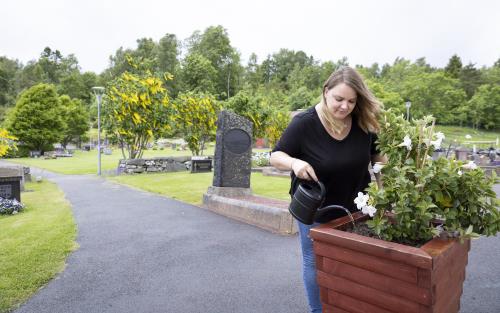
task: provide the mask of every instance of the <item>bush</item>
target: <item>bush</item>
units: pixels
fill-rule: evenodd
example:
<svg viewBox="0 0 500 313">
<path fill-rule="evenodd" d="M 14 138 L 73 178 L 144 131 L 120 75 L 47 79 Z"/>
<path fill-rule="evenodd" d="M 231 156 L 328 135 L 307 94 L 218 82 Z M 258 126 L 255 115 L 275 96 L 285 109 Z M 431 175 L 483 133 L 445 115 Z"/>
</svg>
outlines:
<svg viewBox="0 0 500 313">
<path fill-rule="evenodd" d="M 24 205 L 18 201 L 14 199 L 12 200 L 8 199 L 0 198 L 0 214 L 16 214 L 24 209 Z"/>
<path fill-rule="evenodd" d="M 270 158 L 270 153 L 268 152 L 253 152 L 252 155 L 252 166 L 256 166 L 260 167 L 265 166 L 269 166 L 270 164 L 269 160 Z"/>
</svg>

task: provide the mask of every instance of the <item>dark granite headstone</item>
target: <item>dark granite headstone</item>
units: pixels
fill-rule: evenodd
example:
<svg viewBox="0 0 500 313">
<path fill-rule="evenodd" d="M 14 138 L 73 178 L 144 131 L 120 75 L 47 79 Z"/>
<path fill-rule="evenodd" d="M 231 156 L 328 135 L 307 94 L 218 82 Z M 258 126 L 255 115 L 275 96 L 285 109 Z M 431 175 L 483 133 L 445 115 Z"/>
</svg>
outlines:
<svg viewBox="0 0 500 313">
<path fill-rule="evenodd" d="M 191 173 L 198 173 L 207 172 L 211 172 L 212 168 L 212 160 L 210 159 L 202 159 L 198 160 L 192 160 L 191 163 Z"/>
<path fill-rule="evenodd" d="M 0 197 L 4 198 L 5 199 L 15 199 L 20 202 L 21 200 L 20 194 L 21 188 L 21 184 L 22 176 L 3 176 L 5 177 L 0 177 Z"/>
<path fill-rule="evenodd" d="M 250 188 L 251 160 L 251 151 L 252 123 L 248 120 L 238 115 L 228 111 L 221 111 L 219 115 L 217 125 L 215 154 L 214 165 L 214 173 L 213 186 L 218 187 L 227 187 Z"/>
</svg>

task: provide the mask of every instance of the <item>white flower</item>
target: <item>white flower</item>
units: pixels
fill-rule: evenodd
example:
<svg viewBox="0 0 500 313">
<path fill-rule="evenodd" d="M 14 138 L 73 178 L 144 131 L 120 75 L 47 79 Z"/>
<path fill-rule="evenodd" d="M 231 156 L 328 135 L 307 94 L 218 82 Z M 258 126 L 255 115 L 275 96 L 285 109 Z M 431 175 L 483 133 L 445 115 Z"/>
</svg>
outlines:
<svg viewBox="0 0 500 313">
<path fill-rule="evenodd" d="M 402 146 L 406 147 L 408 151 L 410 151 L 412 147 L 412 143 L 410 138 L 407 134 L 404 138 L 402 143 L 398 145 L 398 147 L 402 147 Z"/>
<path fill-rule="evenodd" d="M 462 176 L 463 172 L 460 170 L 458 170 L 457 174 L 460 176 Z"/>
<path fill-rule="evenodd" d="M 436 140 L 428 142 L 427 139 L 425 142 L 428 146 L 429 144 L 434 146 L 434 149 L 439 149 L 441 146 L 442 142 L 445 137 L 445 135 L 441 132 L 439 132 L 435 134 L 436 136 Z"/>
<path fill-rule="evenodd" d="M 472 161 L 470 161 L 466 164 L 462 165 L 462 168 L 466 169 L 473 170 L 477 169 L 477 165 Z"/>
<path fill-rule="evenodd" d="M 12 215 L 18 214 L 18 211 L 14 211 L 13 210 Z"/>
<path fill-rule="evenodd" d="M 443 225 L 437 225 L 435 228 L 439 234 L 443 232 L 444 230 Z"/>
<path fill-rule="evenodd" d="M 358 210 L 363 208 L 363 207 L 367 205 L 367 201 L 369 200 L 369 196 L 368 194 L 364 195 L 363 193 L 359 192 L 358 191 L 358 196 L 354 199 L 354 203 L 357 205 Z"/>
<path fill-rule="evenodd" d="M 379 173 L 384 166 L 381 162 L 376 162 L 373 166 L 373 172 L 375 173 Z"/>
<path fill-rule="evenodd" d="M 374 217 L 373 216 L 377 211 L 377 210 L 374 206 L 366 205 L 368 206 L 363 206 L 362 211 L 364 214 L 368 214 L 370 217 Z"/>
<path fill-rule="evenodd" d="M 465 136 L 466 139 L 471 139 L 472 137 L 468 134 L 466 135 Z"/>
<path fill-rule="evenodd" d="M 445 136 L 442 132 L 438 132 L 434 135 L 436 135 L 437 140 L 441 140 L 441 142 L 444 138 L 445 140 Z"/>
</svg>

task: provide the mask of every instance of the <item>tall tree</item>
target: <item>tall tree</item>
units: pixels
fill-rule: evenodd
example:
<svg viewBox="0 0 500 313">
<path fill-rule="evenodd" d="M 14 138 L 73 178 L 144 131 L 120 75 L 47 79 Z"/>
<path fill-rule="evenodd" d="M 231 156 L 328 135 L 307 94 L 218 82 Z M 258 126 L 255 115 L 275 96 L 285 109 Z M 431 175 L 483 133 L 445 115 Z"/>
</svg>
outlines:
<svg viewBox="0 0 500 313">
<path fill-rule="evenodd" d="M 104 112 L 104 128 L 121 143 L 123 157 L 131 159 L 140 158 L 149 140 L 155 137 L 160 137 L 171 129 L 171 102 L 162 78 L 154 75 L 145 65 L 128 56 L 128 61 L 135 72 L 126 72 L 108 84 Z"/>
<path fill-rule="evenodd" d="M 477 88 L 484 83 L 481 73 L 481 71 L 475 68 L 475 64 L 470 63 L 461 69 L 459 77 L 462 87 L 466 93 L 468 99 L 472 98 Z"/>
<path fill-rule="evenodd" d="M 61 105 L 62 113 L 62 117 L 66 125 L 61 141 L 61 145 L 65 148 L 70 142 L 74 142 L 80 145 L 81 143 L 81 137 L 88 131 L 89 127 L 89 113 L 82 102 L 78 99 L 71 99 L 68 95 L 64 95 L 59 98 Z"/>
<path fill-rule="evenodd" d="M 459 56 L 455 54 L 449 59 L 448 63 L 445 68 L 445 72 L 451 77 L 457 79 L 460 77 L 460 73 L 462 69 L 462 62 Z"/>
<path fill-rule="evenodd" d="M 159 40 L 158 49 L 158 64 L 160 72 L 167 72 L 173 74 L 175 77 L 175 71 L 177 67 L 179 62 L 177 58 L 179 54 L 178 45 L 178 41 L 176 35 L 172 34 L 166 34 Z"/>
<path fill-rule="evenodd" d="M 215 94 L 216 92 L 217 71 L 216 70 L 208 59 L 202 55 L 197 53 L 191 53 L 184 60 L 182 70 L 180 74 L 184 90 L 196 92 L 208 93 Z"/>
<path fill-rule="evenodd" d="M 14 105 L 15 100 L 16 96 L 15 83 L 15 77 L 21 66 L 17 60 L 11 60 L 6 57 L 0 57 L 0 106 L 5 107 Z"/>
<path fill-rule="evenodd" d="M 218 26 L 209 26 L 200 36 L 199 32 L 195 32 L 188 40 L 187 44 L 188 48 L 188 55 L 197 54 L 204 56 L 211 64 L 216 71 L 215 92 L 220 98 L 226 98 L 230 95 L 235 93 L 239 88 L 239 83 L 243 70 L 240 64 L 240 57 L 236 49 L 231 46 L 229 37 L 227 31 L 220 25 Z"/>
<path fill-rule="evenodd" d="M 13 136 L 17 137 L 22 144 L 31 150 L 39 150 L 43 152 L 52 149 L 52 145 L 61 139 L 66 126 L 62 118 L 62 111 L 60 101 L 57 94 L 55 86 L 47 84 L 39 84 L 34 86 L 22 93 L 14 108 L 9 115 L 8 120 L 8 129 Z"/>
<path fill-rule="evenodd" d="M 178 129 L 182 135 L 193 155 L 202 155 L 206 143 L 215 139 L 217 117 L 220 110 L 220 105 L 212 95 L 200 93 L 189 92 L 180 94 L 174 103 L 175 113 L 173 117 L 176 129 Z"/>
<path fill-rule="evenodd" d="M 493 85 L 487 84 L 479 87 L 474 95 L 469 102 L 468 109 L 468 115 L 473 123 L 473 127 L 477 127 L 481 126 L 487 129 L 498 129 L 500 126 L 500 85 Z"/>
</svg>

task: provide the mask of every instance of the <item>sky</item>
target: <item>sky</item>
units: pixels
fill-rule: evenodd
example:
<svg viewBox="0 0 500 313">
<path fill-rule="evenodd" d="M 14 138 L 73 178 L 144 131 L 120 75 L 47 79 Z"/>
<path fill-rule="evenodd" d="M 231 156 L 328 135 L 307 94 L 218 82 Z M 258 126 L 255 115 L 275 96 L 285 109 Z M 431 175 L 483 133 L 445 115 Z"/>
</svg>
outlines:
<svg viewBox="0 0 500 313">
<path fill-rule="evenodd" d="M 227 31 L 232 44 L 240 53 L 244 66 L 251 52 L 257 54 L 259 63 L 269 55 L 277 52 L 282 48 L 301 50 L 322 62 L 330 60 L 335 61 L 345 56 L 351 65 L 361 64 L 368 66 L 375 62 L 392 64 L 397 57 L 402 57 L 413 61 L 423 56 L 434 67 L 444 67 L 453 54 L 459 55 L 464 64 L 471 62 L 479 66 L 490 66 L 500 58 L 500 1 L 494 0 L 333 0 L 252 0 L 248 1 L 230 0 L 65 0 L 3 0 L 1 4 L 2 12 L 0 20 L 0 55 L 26 63 L 37 58 L 47 45 L 53 50 L 57 49 L 64 55 L 75 54 L 83 71 L 102 72 L 109 64 L 109 57 L 119 48 L 135 48 L 137 39 L 147 37 L 157 41 L 167 33 L 175 34 L 179 40 L 184 40 L 197 30 L 203 31 L 210 26 L 222 25 Z"/>
</svg>

